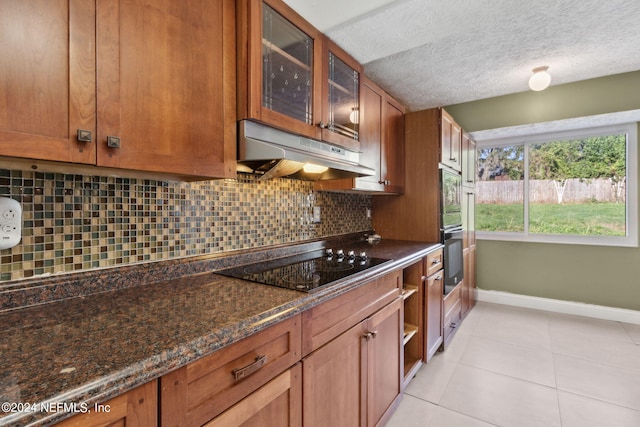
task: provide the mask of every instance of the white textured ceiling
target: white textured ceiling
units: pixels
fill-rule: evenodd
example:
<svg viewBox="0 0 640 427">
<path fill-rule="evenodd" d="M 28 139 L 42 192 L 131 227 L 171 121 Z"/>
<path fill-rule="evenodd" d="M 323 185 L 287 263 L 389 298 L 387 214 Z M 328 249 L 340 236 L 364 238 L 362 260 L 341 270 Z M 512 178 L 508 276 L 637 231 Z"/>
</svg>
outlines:
<svg viewBox="0 0 640 427">
<path fill-rule="evenodd" d="M 330 0 L 284 0 L 294 9 L 364 65 L 366 74 L 414 111 L 437 106 L 442 106 L 520 92 L 528 91 L 527 82 L 534 67 L 547 65 L 552 76 L 552 85 L 640 70 L 640 0 Z"/>
</svg>

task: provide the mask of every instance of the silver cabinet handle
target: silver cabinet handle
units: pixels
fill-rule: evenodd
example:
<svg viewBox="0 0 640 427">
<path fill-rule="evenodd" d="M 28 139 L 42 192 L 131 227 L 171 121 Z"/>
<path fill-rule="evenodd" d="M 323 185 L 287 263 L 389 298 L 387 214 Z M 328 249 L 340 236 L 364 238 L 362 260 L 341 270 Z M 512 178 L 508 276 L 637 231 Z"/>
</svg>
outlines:
<svg viewBox="0 0 640 427">
<path fill-rule="evenodd" d="M 378 331 L 369 331 L 369 332 L 363 335 L 362 338 L 363 338 L 367 341 L 368 341 L 377 337 Z"/>
<path fill-rule="evenodd" d="M 91 142 L 92 140 L 92 131 L 88 130 L 78 129 L 77 132 L 77 141 L 80 142 Z"/>
<path fill-rule="evenodd" d="M 121 144 L 121 142 L 120 137 L 116 136 L 107 136 L 107 146 L 111 148 L 120 148 Z"/>
<path fill-rule="evenodd" d="M 262 355 L 256 357 L 255 361 L 245 367 L 233 369 L 232 374 L 236 382 L 240 380 L 249 376 L 257 371 L 264 366 L 267 360 L 266 355 Z"/>
</svg>

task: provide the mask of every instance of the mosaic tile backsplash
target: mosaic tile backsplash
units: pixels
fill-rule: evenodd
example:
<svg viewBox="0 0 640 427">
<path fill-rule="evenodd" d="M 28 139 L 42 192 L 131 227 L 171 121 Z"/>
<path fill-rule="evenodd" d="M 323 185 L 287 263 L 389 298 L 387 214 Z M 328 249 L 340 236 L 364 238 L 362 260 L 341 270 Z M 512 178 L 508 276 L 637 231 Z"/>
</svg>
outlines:
<svg viewBox="0 0 640 427">
<path fill-rule="evenodd" d="M 13 198 L 23 205 L 23 236 L 19 246 L 0 251 L 0 280 L 5 281 L 42 275 L 208 254 L 304 241 L 311 239 L 369 230 L 372 222 L 365 215 L 371 204 L 371 196 L 313 191 L 313 183 L 289 179 L 275 179 L 262 182 L 252 175 L 238 174 L 237 180 L 218 180 L 192 183 L 22 171 L 0 169 L 0 196 Z M 321 223 L 312 223 L 313 206 L 321 206 Z"/>
</svg>

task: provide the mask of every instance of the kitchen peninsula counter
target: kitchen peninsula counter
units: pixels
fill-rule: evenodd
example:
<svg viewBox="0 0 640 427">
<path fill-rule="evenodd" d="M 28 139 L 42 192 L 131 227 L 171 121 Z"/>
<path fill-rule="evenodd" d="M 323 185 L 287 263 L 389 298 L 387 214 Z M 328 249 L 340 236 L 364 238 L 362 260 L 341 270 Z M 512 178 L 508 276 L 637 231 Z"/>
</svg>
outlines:
<svg viewBox="0 0 640 427">
<path fill-rule="evenodd" d="M 309 293 L 289 290 L 216 275 L 214 271 L 249 259 L 277 256 L 292 250 L 316 250 L 327 243 L 320 242 L 270 251 L 255 251 L 229 257 L 214 256 L 154 263 L 73 274 L 74 287 L 85 283 L 89 289 L 102 289 L 99 293 L 84 295 L 76 290 L 72 297 L 34 306 L 33 295 L 61 295 L 61 282 L 69 281 L 71 274 L 52 277 L 0 285 L 0 301 L 4 303 L 4 312 L 0 313 L 2 329 L 0 377 L 0 395 L 3 402 L 31 405 L 32 410 L 42 403 L 57 402 L 93 406 L 163 375 L 354 288 L 367 281 L 414 262 L 442 245 L 434 243 L 382 240 L 378 245 L 370 245 L 363 240 L 344 249 L 366 250 L 369 256 L 393 260 Z M 0 425 L 48 425 L 72 415 L 68 413 L 47 413 L 33 412 L 9 413 L 1 411 Z M 110 282 L 127 283 L 117 289 L 104 292 L 104 284 Z M 32 306 L 19 308 L 19 297 Z"/>
</svg>

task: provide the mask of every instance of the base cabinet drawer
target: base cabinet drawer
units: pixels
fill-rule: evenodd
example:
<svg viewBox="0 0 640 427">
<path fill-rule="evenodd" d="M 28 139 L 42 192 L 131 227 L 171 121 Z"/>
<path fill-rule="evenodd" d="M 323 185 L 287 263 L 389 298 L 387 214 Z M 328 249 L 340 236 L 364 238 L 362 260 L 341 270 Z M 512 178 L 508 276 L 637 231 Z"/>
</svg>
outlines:
<svg viewBox="0 0 640 427">
<path fill-rule="evenodd" d="M 365 284 L 308 310 L 302 314 L 303 327 L 304 331 L 302 346 L 303 357 L 322 346 L 381 308 L 398 298 L 402 290 L 402 270 L 396 270 L 377 279 L 372 280 Z"/>
<path fill-rule="evenodd" d="M 302 423 L 302 410 L 301 391 L 302 385 L 301 364 L 298 363 L 263 386 L 233 406 L 211 421 L 205 424 L 205 427 L 262 427 L 267 426 L 290 427 L 300 427 Z"/>
<path fill-rule="evenodd" d="M 434 274 L 443 268 L 443 252 L 442 248 L 427 254 L 426 261 L 426 276 L 430 276 Z"/>
<path fill-rule="evenodd" d="M 157 380 L 152 381 L 120 395 L 102 404 L 97 405 L 100 409 L 83 414 L 74 416 L 57 424 L 56 427 L 128 426 L 133 427 L 148 427 L 157 426 L 158 409 L 157 400 Z"/>
<path fill-rule="evenodd" d="M 446 349 L 450 342 L 457 330 L 462 320 L 462 314 L 461 310 L 462 306 L 460 298 L 458 299 L 450 309 L 446 316 L 444 320 L 443 333 L 443 344 Z"/>
<path fill-rule="evenodd" d="M 461 291 L 462 287 L 460 282 L 457 286 L 446 295 L 444 296 L 443 301 L 443 308 L 444 318 L 448 317 L 450 312 L 456 305 L 460 303 L 461 297 Z"/>
<path fill-rule="evenodd" d="M 160 380 L 161 423 L 163 427 L 201 426 L 207 423 L 292 366 L 300 360 L 301 326 L 300 315 L 279 323 L 164 376 Z"/>
<path fill-rule="evenodd" d="M 443 348 L 446 348 L 449 344 L 462 320 L 462 300 L 461 291 L 463 287 L 463 280 L 457 286 L 446 295 L 443 300 Z"/>
</svg>

